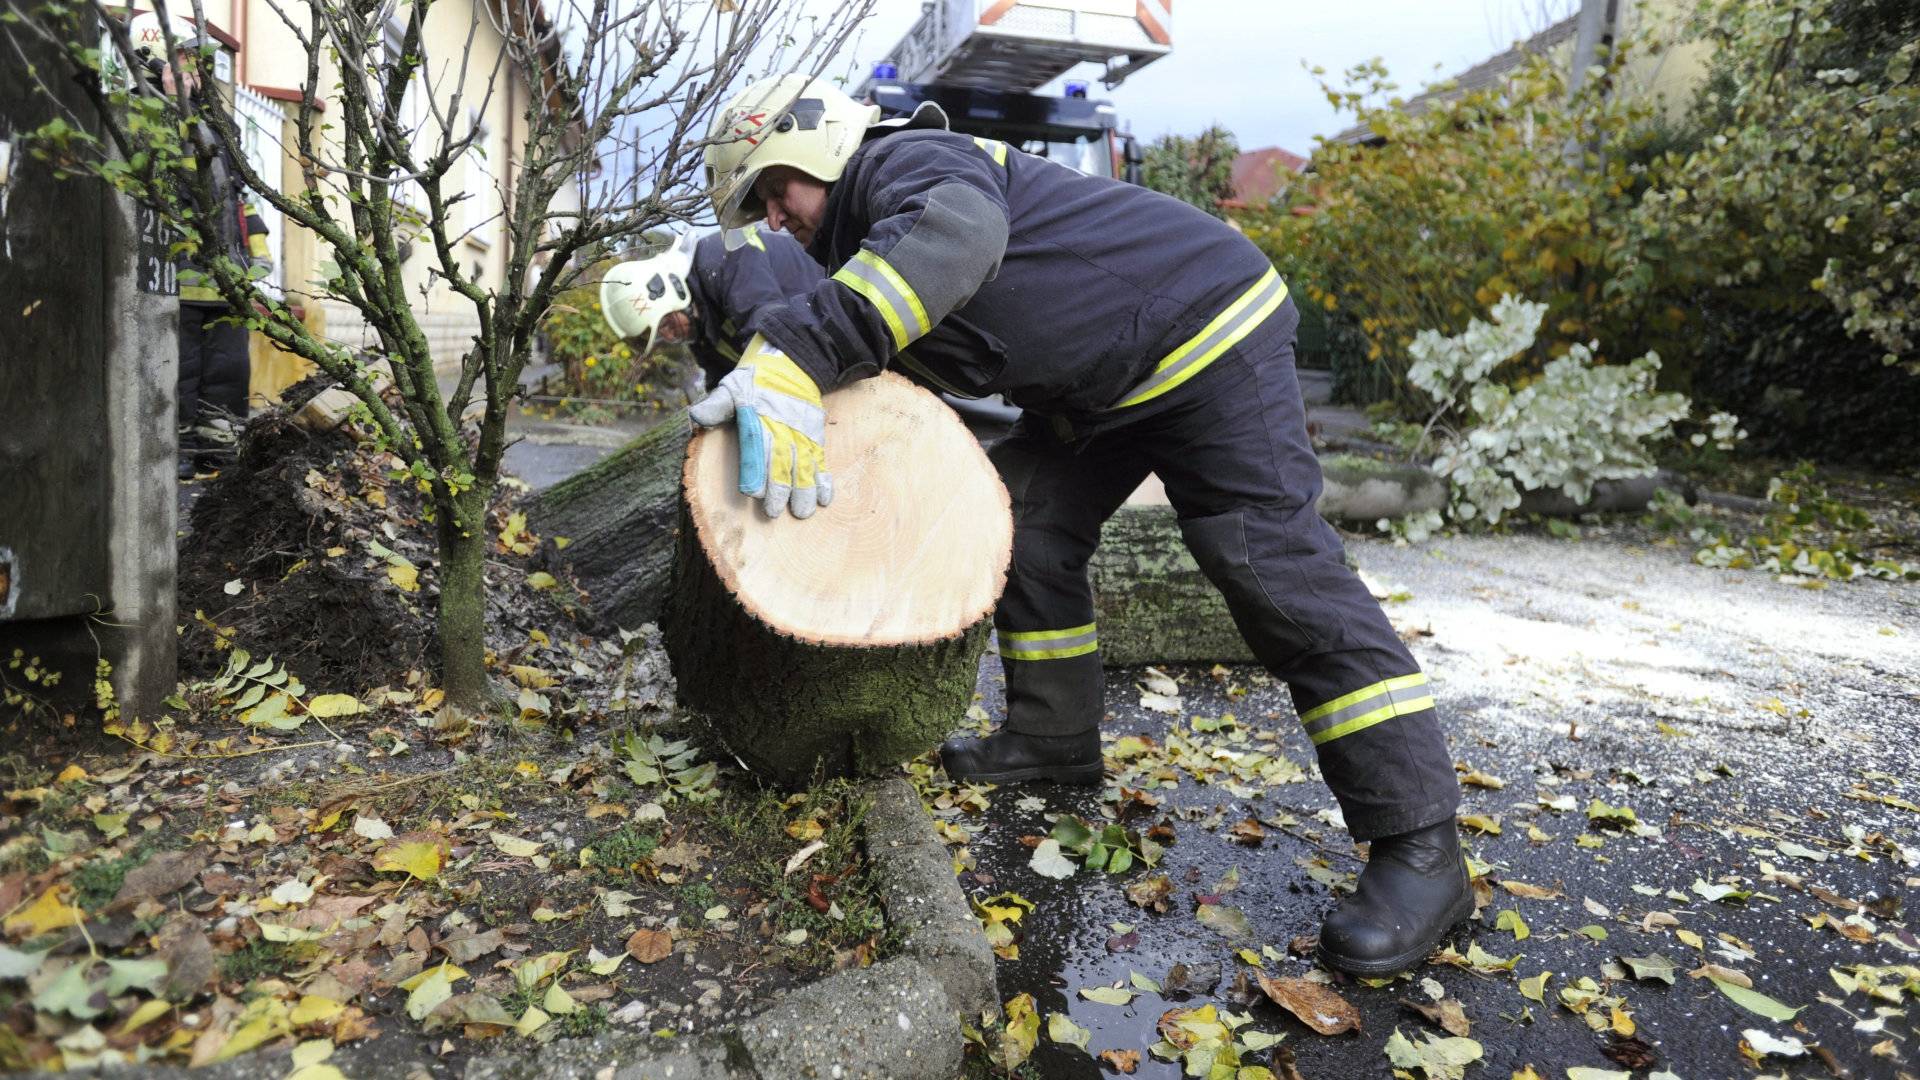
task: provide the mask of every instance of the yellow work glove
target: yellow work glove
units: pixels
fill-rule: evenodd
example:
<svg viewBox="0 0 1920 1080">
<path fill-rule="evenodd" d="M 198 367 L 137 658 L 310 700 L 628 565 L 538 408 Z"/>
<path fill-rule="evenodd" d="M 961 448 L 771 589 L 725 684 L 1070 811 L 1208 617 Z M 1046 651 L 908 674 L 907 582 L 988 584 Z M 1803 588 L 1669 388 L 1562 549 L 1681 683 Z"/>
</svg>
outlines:
<svg viewBox="0 0 1920 1080">
<path fill-rule="evenodd" d="M 824 466 L 824 410 L 817 385 L 791 359 L 756 334 L 737 365 L 708 396 L 689 409 L 694 422 L 710 427 L 736 420 L 740 437 L 739 491 L 762 500 L 767 516 L 776 517 L 789 508 L 795 518 L 806 518 L 832 501 L 832 481 Z"/>
</svg>

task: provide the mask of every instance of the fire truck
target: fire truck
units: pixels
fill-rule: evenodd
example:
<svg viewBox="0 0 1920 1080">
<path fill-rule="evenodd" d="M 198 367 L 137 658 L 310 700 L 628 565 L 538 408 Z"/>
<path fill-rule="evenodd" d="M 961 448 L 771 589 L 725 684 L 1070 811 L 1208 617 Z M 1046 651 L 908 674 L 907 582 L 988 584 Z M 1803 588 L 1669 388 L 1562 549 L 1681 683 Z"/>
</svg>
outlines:
<svg viewBox="0 0 1920 1080">
<path fill-rule="evenodd" d="M 1132 135 L 1121 128 L 1111 102 L 1089 98 L 1087 81 L 1066 81 L 1061 97 L 1036 92 L 1084 64 L 1100 64 L 1099 81 L 1107 90 L 1171 51 L 1169 0 L 927 0 L 919 19 L 854 94 L 880 105 L 886 116 L 906 116 L 924 101 L 941 105 L 955 131 L 1002 141 L 1086 173 L 1139 182 L 1141 155 Z"/>
</svg>

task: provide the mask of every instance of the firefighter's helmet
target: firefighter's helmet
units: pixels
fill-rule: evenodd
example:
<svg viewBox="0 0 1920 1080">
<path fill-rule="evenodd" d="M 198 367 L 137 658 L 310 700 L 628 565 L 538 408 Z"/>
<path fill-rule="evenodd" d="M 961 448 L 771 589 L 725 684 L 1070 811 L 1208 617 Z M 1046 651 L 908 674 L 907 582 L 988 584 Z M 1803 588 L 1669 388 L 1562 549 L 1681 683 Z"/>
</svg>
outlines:
<svg viewBox="0 0 1920 1080">
<path fill-rule="evenodd" d="M 752 189 L 761 170 L 774 165 L 786 165 L 828 184 L 837 180 L 868 128 L 880 118 L 879 106 L 861 104 L 824 80 L 793 74 L 747 87 L 716 114 L 705 156 L 707 180 L 716 215 L 723 228 L 740 228 L 765 216 L 765 206 Z"/>
<path fill-rule="evenodd" d="M 609 270 L 602 280 L 600 297 L 603 315 L 611 328 L 638 352 L 650 350 L 660 322 L 669 314 L 687 309 L 691 303 L 690 279 L 692 271 L 695 239 L 690 230 L 682 233 L 666 250 L 648 258 L 620 263 Z"/>
</svg>

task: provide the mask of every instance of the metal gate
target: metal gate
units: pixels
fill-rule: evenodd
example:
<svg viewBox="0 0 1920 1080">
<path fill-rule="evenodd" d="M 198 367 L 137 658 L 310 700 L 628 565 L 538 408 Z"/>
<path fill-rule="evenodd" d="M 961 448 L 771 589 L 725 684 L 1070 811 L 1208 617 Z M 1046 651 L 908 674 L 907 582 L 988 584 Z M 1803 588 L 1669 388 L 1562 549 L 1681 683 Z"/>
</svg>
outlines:
<svg viewBox="0 0 1920 1080">
<path fill-rule="evenodd" d="M 236 85 L 234 94 L 237 124 L 246 156 L 251 166 L 264 182 L 276 191 L 282 189 L 284 153 L 281 141 L 285 118 L 280 105 L 249 88 Z M 281 213 L 264 199 L 256 196 L 251 201 L 268 228 L 268 244 L 272 259 L 272 271 L 261 285 L 262 289 L 277 298 L 283 296 L 284 272 L 284 239 Z"/>
</svg>

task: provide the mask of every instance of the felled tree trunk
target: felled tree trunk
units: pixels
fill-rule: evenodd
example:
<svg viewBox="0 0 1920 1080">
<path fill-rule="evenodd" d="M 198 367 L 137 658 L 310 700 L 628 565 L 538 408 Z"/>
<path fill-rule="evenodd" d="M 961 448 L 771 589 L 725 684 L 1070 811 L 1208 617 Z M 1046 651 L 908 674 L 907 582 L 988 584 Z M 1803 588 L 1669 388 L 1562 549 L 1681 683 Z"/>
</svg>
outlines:
<svg viewBox="0 0 1920 1080">
<path fill-rule="evenodd" d="M 1253 658 L 1234 623 L 1221 594 L 1204 575 L 1183 542 L 1171 505 L 1129 502 L 1107 521 L 1089 568 L 1103 663 L 1114 667 L 1164 663 L 1250 662 Z"/>
<path fill-rule="evenodd" d="M 598 464 L 542 492 L 532 503 L 528 523 L 538 535 L 568 541 L 560 556 L 588 596 L 594 613 L 627 629 L 659 620 L 671 583 L 675 548 L 674 535 L 679 523 L 681 473 L 692 432 L 689 418 L 682 411 L 642 434 Z"/>
<path fill-rule="evenodd" d="M 1106 523 L 1090 568 L 1103 663 L 1114 667 L 1166 663 L 1251 662 L 1254 658 L 1235 627 L 1224 600 L 1185 548 L 1174 512 L 1156 481 L 1148 483 Z M 1321 460 L 1325 486 L 1317 509 L 1331 521 L 1370 527 L 1376 519 L 1441 508 L 1446 500 L 1446 484 L 1421 466 L 1390 463 L 1347 455 L 1331 455 Z"/>
<path fill-rule="evenodd" d="M 927 750 L 959 723 L 970 701 L 994 603 L 1003 587 L 1013 538 L 1008 496 L 980 446 L 943 402 L 889 373 L 828 395 L 827 456 L 835 492 L 832 504 L 808 520 L 766 519 L 759 505 L 736 490 L 738 437 L 729 426 L 693 438 L 683 474 L 684 521 L 677 549 L 678 582 L 665 615 L 666 640 L 682 702 L 705 714 L 719 740 L 749 767 L 783 784 L 886 769 Z"/>
</svg>

